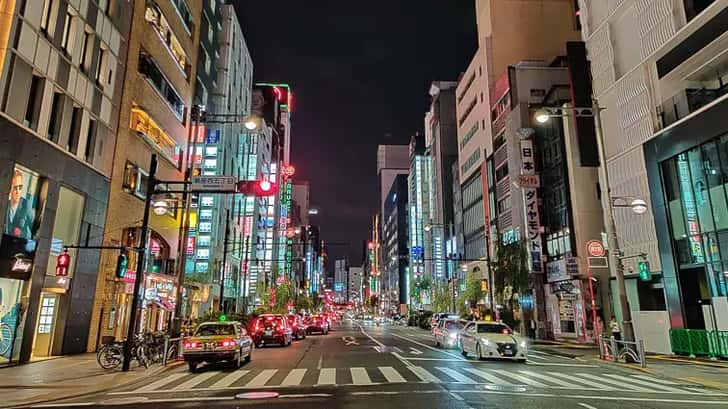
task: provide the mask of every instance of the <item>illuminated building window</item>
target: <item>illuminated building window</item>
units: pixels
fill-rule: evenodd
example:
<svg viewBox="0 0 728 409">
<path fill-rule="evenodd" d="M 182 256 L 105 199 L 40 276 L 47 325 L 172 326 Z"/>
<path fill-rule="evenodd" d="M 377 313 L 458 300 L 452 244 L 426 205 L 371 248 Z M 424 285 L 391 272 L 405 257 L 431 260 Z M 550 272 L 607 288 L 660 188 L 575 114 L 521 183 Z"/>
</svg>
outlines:
<svg viewBox="0 0 728 409">
<path fill-rule="evenodd" d="M 218 152 L 218 150 L 217 146 L 207 146 L 205 149 L 205 155 L 208 156 L 217 156 Z"/>
<path fill-rule="evenodd" d="M 207 272 L 209 268 L 209 264 L 206 262 L 197 262 L 195 266 L 195 269 L 197 273 L 202 273 Z"/>
<path fill-rule="evenodd" d="M 198 236 L 197 241 L 198 246 L 203 247 L 209 247 L 211 243 L 211 236 Z"/>
<path fill-rule="evenodd" d="M 203 207 L 210 207 L 214 205 L 214 197 L 212 196 L 201 196 L 200 199 L 200 205 Z"/>
<path fill-rule="evenodd" d="M 164 157 L 170 161 L 179 169 L 181 166 L 181 148 L 176 144 L 175 140 L 168 135 L 149 115 L 146 111 L 138 107 L 134 107 L 131 111 L 130 124 L 130 128 L 136 131 L 138 135 L 148 143 L 157 149 Z"/>
<path fill-rule="evenodd" d="M 200 220 L 212 220 L 212 209 L 201 209 L 199 213 L 199 216 Z"/>
<path fill-rule="evenodd" d="M 203 171 L 202 174 L 204 176 L 214 176 L 218 173 L 215 171 Z"/>
<path fill-rule="evenodd" d="M 198 231 L 203 233 L 207 233 L 211 232 L 212 228 L 212 223 L 210 222 L 200 222 L 198 226 Z"/>
<path fill-rule="evenodd" d="M 217 167 L 217 160 L 215 159 L 205 159 L 204 162 L 204 168 L 207 169 L 216 169 Z"/>
<path fill-rule="evenodd" d="M 148 4 L 145 15 L 145 19 L 154 27 L 162 42 L 165 44 L 182 71 L 187 78 L 189 76 L 191 64 L 190 66 L 187 56 L 181 44 L 174 33 L 165 17 L 156 4 L 147 1 Z"/>
<path fill-rule="evenodd" d="M 209 259 L 210 250 L 205 248 L 199 248 L 197 251 L 197 258 L 200 259 L 204 260 Z"/>
</svg>

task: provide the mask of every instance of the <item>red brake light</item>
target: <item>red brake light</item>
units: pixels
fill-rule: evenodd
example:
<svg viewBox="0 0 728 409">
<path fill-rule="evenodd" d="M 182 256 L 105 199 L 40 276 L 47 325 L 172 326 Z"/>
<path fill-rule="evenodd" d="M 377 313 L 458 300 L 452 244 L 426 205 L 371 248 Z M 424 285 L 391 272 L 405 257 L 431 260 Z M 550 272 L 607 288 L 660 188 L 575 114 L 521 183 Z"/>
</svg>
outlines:
<svg viewBox="0 0 728 409">
<path fill-rule="evenodd" d="M 502 333 L 505 335 L 509 335 L 510 331 L 507 329 L 503 329 Z"/>
<path fill-rule="evenodd" d="M 192 349 L 199 348 L 200 343 L 199 345 L 197 342 L 188 342 L 184 344 L 184 348 L 188 349 Z"/>
<path fill-rule="evenodd" d="M 235 346 L 235 341 L 231 339 L 228 339 L 218 342 L 218 346 L 219 345 L 223 347 L 231 347 Z"/>
<path fill-rule="evenodd" d="M 266 319 L 266 321 L 272 321 L 273 319 L 273 317 L 272 316 L 268 316 L 264 319 Z"/>
</svg>

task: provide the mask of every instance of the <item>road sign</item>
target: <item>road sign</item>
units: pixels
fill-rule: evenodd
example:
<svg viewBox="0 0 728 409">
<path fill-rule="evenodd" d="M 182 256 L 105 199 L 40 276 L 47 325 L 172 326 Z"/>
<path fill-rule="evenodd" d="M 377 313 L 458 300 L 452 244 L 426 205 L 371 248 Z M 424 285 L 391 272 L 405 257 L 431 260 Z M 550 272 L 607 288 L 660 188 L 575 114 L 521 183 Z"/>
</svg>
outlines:
<svg viewBox="0 0 728 409">
<path fill-rule="evenodd" d="M 518 176 L 516 183 L 519 187 L 524 188 L 540 188 L 540 179 L 539 175 L 529 175 L 523 174 Z"/>
<path fill-rule="evenodd" d="M 586 243 L 586 249 L 589 256 L 594 257 L 604 257 L 606 253 L 603 245 L 601 241 L 595 240 L 591 240 Z"/>
<path fill-rule="evenodd" d="M 235 192 L 237 180 L 235 177 L 225 176 L 194 176 L 192 179 L 192 191 L 213 191 L 218 192 L 220 191 Z"/>
</svg>

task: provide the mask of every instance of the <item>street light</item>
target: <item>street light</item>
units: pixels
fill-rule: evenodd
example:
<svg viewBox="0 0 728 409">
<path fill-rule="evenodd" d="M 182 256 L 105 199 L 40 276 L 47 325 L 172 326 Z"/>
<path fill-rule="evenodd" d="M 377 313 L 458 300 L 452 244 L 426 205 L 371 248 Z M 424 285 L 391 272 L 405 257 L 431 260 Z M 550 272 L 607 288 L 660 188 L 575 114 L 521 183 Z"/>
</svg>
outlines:
<svg viewBox="0 0 728 409">
<path fill-rule="evenodd" d="M 160 216 L 166 214 L 169 208 L 169 204 L 167 200 L 161 199 L 163 200 L 158 200 L 153 203 L 152 207 L 154 214 Z"/>
<path fill-rule="evenodd" d="M 623 267 L 619 255 L 619 247 L 616 232 L 616 226 L 614 218 L 614 208 L 609 189 L 609 177 L 606 165 L 606 157 L 604 145 L 604 139 L 600 113 L 601 109 L 596 98 L 592 97 L 592 107 L 543 107 L 535 112 L 535 121 L 541 124 L 547 123 L 551 118 L 578 117 L 593 117 L 595 124 L 595 133 L 600 164 L 599 169 L 601 196 L 607 199 L 602 205 L 607 217 L 606 229 L 609 248 L 610 267 L 614 267 L 623 322 L 623 327 L 626 341 L 634 341 L 634 331 L 629 303 L 627 296 Z M 642 200 L 636 198 L 630 205 L 635 213 L 641 214 L 647 211 L 646 203 Z"/>
<path fill-rule="evenodd" d="M 260 119 L 256 116 L 251 115 L 251 116 L 246 117 L 243 122 L 244 126 L 247 130 L 251 131 L 255 130 L 259 128 Z"/>
</svg>

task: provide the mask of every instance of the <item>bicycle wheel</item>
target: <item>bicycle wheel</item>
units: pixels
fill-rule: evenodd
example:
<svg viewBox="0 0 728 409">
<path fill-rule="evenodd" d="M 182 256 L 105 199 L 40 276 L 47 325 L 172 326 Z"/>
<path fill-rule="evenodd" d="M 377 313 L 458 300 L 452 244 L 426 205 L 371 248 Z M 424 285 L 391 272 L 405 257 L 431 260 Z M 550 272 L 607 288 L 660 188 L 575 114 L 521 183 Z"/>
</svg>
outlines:
<svg viewBox="0 0 728 409">
<path fill-rule="evenodd" d="M 2 323 L 0 326 L 0 356 L 7 356 L 12 346 L 13 336 L 12 338 L 13 333 L 12 329 L 8 324 Z"/>
<path fill-rule="evenodd" d="M 136 358 L 140 365 L 144 366 L 145 368 L 149 368 L 150 364 L 149 360 L 147 357 L 146 352 L 146 348 L 142 345 L 140 345 L 136 350 Z"/>
<path fill-rule="evenodd" d="M 104 369 L 113 369 L 119 366 L 123 360 L 123 353 L 122 349 L 115 345 L 103 345 L 99 350 L 97 354 L 97 360 L 100 366 Z"/>
</svg>

